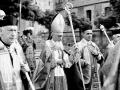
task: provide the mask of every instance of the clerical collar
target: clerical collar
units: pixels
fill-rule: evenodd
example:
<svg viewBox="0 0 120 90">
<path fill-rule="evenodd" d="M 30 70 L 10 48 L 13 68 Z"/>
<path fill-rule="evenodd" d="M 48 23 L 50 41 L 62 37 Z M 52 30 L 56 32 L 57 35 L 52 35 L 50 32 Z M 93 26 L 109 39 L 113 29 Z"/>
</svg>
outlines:
<svg viewBox="0 0 120 90">
<path fill-rule="evenodd" d="M 87 40 L 83 38 L 82 41 L 83 39 L 84 43 L 88 44 L 89 42 L 89 44 L 93 42 L 91 41 L 87 41 Z"/>
<path fill-rule="evenodd" d="M 0 37 L 0 41 L 7 47 L 10 47 L 10 45 L 6 44 Z"/>
</svg>

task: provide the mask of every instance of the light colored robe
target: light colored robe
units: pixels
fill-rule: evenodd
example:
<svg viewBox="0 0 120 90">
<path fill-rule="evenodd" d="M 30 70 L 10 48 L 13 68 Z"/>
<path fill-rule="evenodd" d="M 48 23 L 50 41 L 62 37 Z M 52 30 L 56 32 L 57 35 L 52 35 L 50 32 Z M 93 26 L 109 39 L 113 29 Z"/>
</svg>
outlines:
<svg viewBox="0 0 120 90">
<path fill-rule="evenodd" d="M 53 45 L 52 41 L 53 43 L 52 39 L 51 42 L 49 39 L 47 42 L 46 40 L 46 45 L 47 43 L 48 47 L 50 47 L 51 52 L 53 52 L 55 62 L 57 63 L 57 61 L 61 60 L 62 62 L 62 59 L 59 59 L 59 56 L 63 57 L 60 55 L 65 54 L 63 56 L 64 62 L 64 66 L 67 68 L 71 66 L 73 64 L 70 63 L 68 55 L 64 52 L 62 54 L 61 50 L 57 50 L 56 48 L 56 50 L 52 50 L 51 47 L 53 47 L 52 43 Z M 59 66 L 56 66 L 54 70 L 55 70 L 54 73 L 55 71 L 55 76 L 64 76 L 64 72 L 62 67 L 58 65 Z"/>
<path fill-rule="evenodd" d="M 112 40 L 111 43 L 109 43 L 105 50 L 104 54 L 105 62 L 108 56 L 111 52 L 115 45 Z"/>
<path fill-rule="evenodd" d="M 58 50 L 55 49 L 53 44 L 52 41 L 53 40 L 47 40 L 43 49 L 41 53 L 40 58 L 44 64 L 44 66 L 42 70 L 35 76 L 35 80 L 34 81 L 36 90 L 67 90 L 67 84 L 65 74 L 63 68 L 64 66 L 69 68 L 72 64 L 71 63 L 68 59 L 69 59 L 67 54 L 64 53 L 64 57 L 63 55 L 64 61 L 64 65 L 57 65 L 57 60 L 61 60 L 57 58 L 59 57 L 59 55 Z M 58 81 L 60 80 L 61 80 L 63 81 Z M 56 83 L 57 80 L 58 82 Z M 56 78 L 57 77 L 59 78 Z"/>
<path fill-rule="evenodd" d="M 1 80 L 4 86 L 4 89 L 7 90 L 23 90 L 22 82 L 21 79 L 20 74 L 21 66 L 23 66 L 23 63 L 21 58 L 17 52 L 17 51 L 14 46 L 14 45 L 13 43 L 10 47 L 10 51 L 9 51 L 8 50 L 5 45 L 1 42 L 0 43 L 0 68 L 1 76 L 3 80 Z M 12 56 L 13 60 L 13 64 L 12 66 L 11 59 Z M 11 57 L 10 56 L 9 52 L 10 52 L 11 53 Z"/>
<path fill-rule="evenodd" d="M 105 76 L 107 76 L 102 89 L 100 90 L 120 90 L 120 41 L 118 41 L 115 45 L 111 52 L 108 56 L 107 61 L 109 62 L 105 63 L 105 64 L 103 68 L 102 69 L 103 73 L 107 75 Z"/>
<path fill-rule="evenodd" d="M 95 72 L 99 69 L 97 62 L 97 61 L 101 60 L 102 54 L 101 54 L 99 49 L 97 45 L 91 41 L 87 42 L 89 41 L 87 41 L 83 38 L 81 41 L 76 44 L 76 46 L 74 45 L 71 51 L 73 51 L 75 50 L 73 50 L 75 47 L 78 48 L 79 52 L 79 58 L 76 60 L 81 60 L 77 62 L 81 63 L 79 65 L 81 64 L 83 74 L 84 82 L 87 86 L 86 89 L 89 90 L 91 88 L 92 80 L 94 82 L 92 78 L 93 78 L 93 76 L 94 72 Z M 96 49 L 98 53 L 98 56 L 96 57 L 93 55 L 92 54 L 88 45 L 88 44 L 92 44 L 90 45 L 94 48 L 92 49 Z M 83 90 L 82 84 L 80 85 L 78 85 L 78 90 L 80 89 Z M 76 84 L 77 84 L 81 83 L 79 81 L 78 83 L 76 78 Z M 96 70 L 93 72 L 94 67 L 96 69 L 98 69 Z M 79 77 L 78 78 L 81 79 L 81 75 L 79 76 L 78 74 Z M 74 51 L 73 53 L 73 58 L 75 54 L 74 55 Z M 78 72 L 80 72 L 79 70 Z M 74 61 L 74 58 L 73 59 Z"/>
</svg>

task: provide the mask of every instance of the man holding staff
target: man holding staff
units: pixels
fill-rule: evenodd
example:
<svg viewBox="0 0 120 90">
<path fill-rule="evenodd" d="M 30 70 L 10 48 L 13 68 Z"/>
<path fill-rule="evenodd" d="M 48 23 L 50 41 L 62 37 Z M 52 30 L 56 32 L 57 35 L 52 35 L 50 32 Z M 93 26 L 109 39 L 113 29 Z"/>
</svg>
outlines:
<svg viewBox="0 0 120 90">
<path fill-rule="evenodd" d="M 83 66 L 81 62 L 82 70 L 84 79 L 84 82 L 86 90 L 91 90 L 91 86 L 92 88 L 92 90 L 95 88 L 94 86 L 98 84 L 100 85 L 98 70 L 98 66 L 97 62 L 100 62 L 103 58 L 103 56 L 100 51 L 98 47 L 95 43 L 91 41 L 92 39 L 92 34 L 93 34 L 92 30 L 92 26 L 90 24 L 84 23 L 84 27 L 82 29 L 82 33 L 83 39 L 75 45 L 73 47 L 73 52 L 72 56 L 73 55 L 73 59 L 75 59 L 74 57 L 76 57 L 75 54 L 76 56 L 75 52 L 76 54 L 76 48 L 79 52 L 79 59 L 77 56 L 78 60 L 83 61 L 85 61 L 87 64 L 88 65 L 84 64 L 83 63 Z M 74 74 L 75 80 L 74 79 L 76 86 L 76 90 L 84 90 L 83 87 L 81 76 L 82 75 L 78 73 L 80 72 L 79 69 L 77 69 L 79 66 L 79 64 L 75 67 L 78 67 L 76 68 L 77 72 L 77 73 Z M 73 60 L 75 61 L 77 60 Z"/>
<path fill-rule="evenodd" d="M 21 79 L 20 72 L 21 70 L 25 72 L 29 70 L 27 66 L 27 65 L 24 64 L 21 55 L 20 57 L 19 47 L 15 45 L 17 44 L 15 42 L 17 38 L 17 29 L 18 31 L 17 27 L 18 21 L 15 17 L 11 16 L 7 16 L 2 19 L 4 20 L 0 20 L 0 69 L 1 77 L 0 82 L 2 83 L 2 87 L 0 87 L 0 90 L 24 90 Z"/>
<path fill-rule="evenodd" d="M 44 64 L 44 66 L 42 70 L 40 72 L 39 67 L 35 76 L 34 82 L 36 90 L 68 90 L 66 76 L 64 72 L 64 68 L 63 70 L 64 66 L 65 68 L 69 68 L 72 64 L 72 63 L 69 59 L 68 55 L 64 52 L 64 49 L 62 41 L 63 33 L 65 26 L 65 22 L 63 17 L 60 13 L 56 15 L 55 15 L 52 21 L 51 26 L 52 35 L 51 33 L 51 39 L 46 41 L 43 48 L 41 53 L 40 58 Z"/>
</svg>

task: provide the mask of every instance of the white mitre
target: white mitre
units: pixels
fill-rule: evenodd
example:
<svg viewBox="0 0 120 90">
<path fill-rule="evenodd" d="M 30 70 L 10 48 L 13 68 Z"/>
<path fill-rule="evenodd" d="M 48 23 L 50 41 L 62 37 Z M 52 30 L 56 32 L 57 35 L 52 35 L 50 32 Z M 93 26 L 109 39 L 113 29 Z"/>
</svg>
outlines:
<svg viewBox="0 0 120 90">
<path fill-rule="evenodd" d="M 4 11 L 2 10 L 0 10 L 0 20 L 4 20 L 3 19 L 6 15 Z"/>
<path fill-rule="evenodd" d="M 53 21 L 51 25 L 51 29 L 52 33 L 59 34 L 59 35 L 63 35 L 64 30 L 65 26 L 65 22 L 63 17 L 59 12 L 58 16 L 57 14 Z"/>
</svg>

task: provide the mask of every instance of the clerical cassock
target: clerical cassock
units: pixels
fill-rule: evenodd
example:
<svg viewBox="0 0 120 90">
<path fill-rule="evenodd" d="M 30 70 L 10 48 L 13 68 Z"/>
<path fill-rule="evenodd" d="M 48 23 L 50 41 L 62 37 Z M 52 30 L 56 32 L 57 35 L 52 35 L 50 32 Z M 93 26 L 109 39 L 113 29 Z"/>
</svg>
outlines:
<svg viewBox="0 0 120 90">
<path fill-rule="evenodd" d="M 52 39 L 46 41 L 40 56 L 40 58 L 44 64 L 43 68 L 40 72 L 35 75 L 34 83 L 35 85 L 36 90 L 68 90 L 67 81 L 66 76 L 64 72 L 64 67 L 68 68 L 73 64 L 69 61 L 69 57 L 68 56 L 64 51 L 62 40 L 63 33 L 65 25 L 64 19 L 62 15 L 60 13 L 58 14 L 54 17 L 52 24 L 51 25 L 52 36 L 51 34 Z"/>
</svg>

